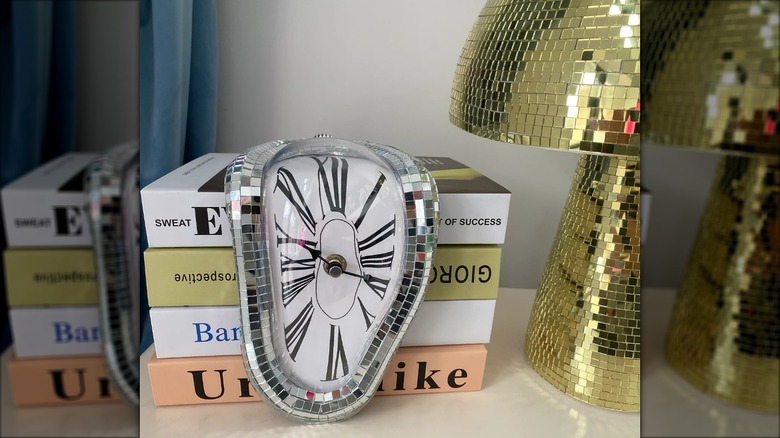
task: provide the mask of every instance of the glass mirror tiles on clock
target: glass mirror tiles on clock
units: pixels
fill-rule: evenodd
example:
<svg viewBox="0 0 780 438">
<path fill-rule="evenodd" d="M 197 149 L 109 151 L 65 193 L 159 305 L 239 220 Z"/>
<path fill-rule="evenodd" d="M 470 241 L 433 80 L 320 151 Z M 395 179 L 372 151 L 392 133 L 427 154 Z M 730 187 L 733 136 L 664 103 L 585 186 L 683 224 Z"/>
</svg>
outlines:
<svg viewBox="0 0 780 438">
<path fill-rule="evenodd" d="M 85 187 L 87 192 L 99 297 L 99 312 L 101 335 L 107 369 L 110 380 L 124 399 L 135 406 L 139 404 L 139 354 L 140 330 L 138 317 L 140 312 L 140 276 L 139 272 L 140 244 L 139 150 L 137 143 L 129 143 L 115 146 L 92 162 L 85 173 Z"/>
<path fill-rule="evenodd" d="M 388 146 L 329 138 L 316 138 L 307 140 L 270 142 L 252 149 L 237 158 L 226 172 L 226 196 L 233 229 L 238 267 L 243 351 L 248 374 L 259 393 L 278 409 L 305 423 L 336 421 L 353 415 L 370 399 L 415 312 L 422 301 L 436 243 L 438 220 L 438 201 L 434 182 L 425 168 L 412 157 Z"/>
</svg>

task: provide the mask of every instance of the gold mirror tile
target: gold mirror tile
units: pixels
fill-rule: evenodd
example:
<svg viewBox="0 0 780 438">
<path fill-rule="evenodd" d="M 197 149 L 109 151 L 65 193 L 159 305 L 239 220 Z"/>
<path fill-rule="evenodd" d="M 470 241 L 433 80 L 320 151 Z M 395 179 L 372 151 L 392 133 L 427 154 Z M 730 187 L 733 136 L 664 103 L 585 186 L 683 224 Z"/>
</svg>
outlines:
<svg viewBox="0 0 780 438">
<path fill-rule="evenodd" d="M 722 157 L 718 170 L 678 294 L 667 335 L 666 346 L 667 358 L 675 370 L 700 390 L 732 403 L 751 408 L 774 411 L 780 409 L 780 230 L 777 207 L 780 202 L 780 157 Z"/>
<path fill-rule="evenodd" d="M 526 338 L 526 352 L 531 367 L 559 390 L 588 403 L 617 410 L 640 411 L 640 274 L 639 207 L 640 166 L 637 158 L 586 155 L 580 157 L 558 231 L 534 304 Z"/>
<path fill-rule="evenodd" d="M 647 1 L 642 26 L 642 38 L 646 40 L 642 76 L 642 99 L 646 128 L 645 139 L 655 143 L 696 148 L 735 154 L 780 154 L 780 129 L 777 124 L 780 107 L 780 19 L 780 2 L 773 0 L 704 1 L 696 0 L 662 1 Z"/>
<path fill-rule="evenodd" d="M 640 127 L 639 106 L 639 0 L 489 0 L 483 8 L 465 44 L 455 72 L 450 109 L 450 120 L 457 126 L 471 133 L 498 141 L 596 154 L 638 156 Z"/>
</svg>

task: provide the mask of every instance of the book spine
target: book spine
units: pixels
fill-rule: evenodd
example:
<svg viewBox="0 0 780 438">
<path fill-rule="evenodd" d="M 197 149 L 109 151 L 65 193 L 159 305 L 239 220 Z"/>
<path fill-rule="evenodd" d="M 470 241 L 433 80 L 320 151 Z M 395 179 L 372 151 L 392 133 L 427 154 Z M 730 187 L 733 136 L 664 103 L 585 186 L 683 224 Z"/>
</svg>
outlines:
<svg viewBox="0 0 780 438">
<path fill-rule="evenodd" d="M 1 191 L 3 218 L 8 246 L 13 247 L 90 246 L 93 241 L 88 223 L 87 208 L 88 199 L 83 189 L 84 169 L 99 155 L 92 153 L 67 153 L 49 161 L 7 185 Z"/>
<path fill-rule="evenodd" d="M 100 338 L 99 313 L 97 306 L 75 307 L 10 308 L 9 313 L 14 342 L 15 353 L 18 358 L 89 355 L 100 354 L 102 350 Z"/>
<path fill-rule="evenodd" d="M 233 243 L 230 231 L 230 224 L 226 211 L 224 193 L 168 191 L 159 190 L 149 191 L 142 190 L 142 198 L 145 224 L 149 247 L 232 247 Z M 502 244 L 505 238 L 509 208 L 510 194 L 467 194 L 440 194 L 440 217 L 439 244 Z"/>
<path fill-rule="evenodd" d="M 41 249 L 11 248 L 4 251 L 4 264 L 8 305 L 12 307 L 21 306 L 64 306 L 97 305 L 98 301 L 94 258 L 92 248 L 53 248 Z"/>
<path fill-rule="evenodd" d="M 224 193 L 212 192 L 183 191 L 141 190 L 144 219 L 144 224 L 146 229 L 149 247 L 232 247 L 232 240 L 229 221 L 226 210 Z"/>
<path fill-rule="evenodd" d="M 151 323 L 155 341 L 157 356 L 163 358 L 229 355 L 239 355 L 241 337 L 239 308 L 235 306 L 223 306 L 205 307 L 169 307 L 151 308 L 150 313 Z M 458 344 L 489 344 L 496 300 L 447 300 L 445 301 L 425 301 L 419 308 L 414 320 L 405 333 L 401 346 L 453 345 Z"/>
<path fill-rule="evenodd" d="M 510 193 L 480 194 L 440 193 L 440 223 L 438 240 L 440 244 L 504 244 L 510 203 Z"/>
<path fill-rule="evenodd" d="M 89 247 L 92 243 L 92 237 L 88 223 L 86 194 L 82 192 L 59 192 L 55 189 L 47 190 L 17 190 L 7 188 L 2 190 L 3 213 L 8 247 Z"/>
<path fill-rule="evenodd" d="M 241 355 L 202 358 L 159 359 L 154 355 L 147 365 L 155 406 L 161 406 L 262 401 L 247 378 Z M 472 391 L 481 390 L 487 353 L 484 345 L 458 345 L 446 347 L 404 347 L 399 349 L 386 371 L 376 395 L 396 395 Z"/>
<path fill-rule="evenodd" d="M 121 398 L 110 384 L 102 355 L 69 357 L 38 359 L 22 359 L 11 357 L 8 362 L 7 367 L 11 392 L 14 404 L 20 406 L 66 405 L 92 403 L 119 402 Z"/>
<path fill-rule="evenodd" d="M 148 299 L 151 307 L 238 305 L 235 258 L 232 248 L 150 248 L 144 251 Z M 425 296 L 426 300 L 496 299 L 499 286 L 501 248 L 496 245 L 439 245 L 435 253 L 434 264 Z"/>
</svg>

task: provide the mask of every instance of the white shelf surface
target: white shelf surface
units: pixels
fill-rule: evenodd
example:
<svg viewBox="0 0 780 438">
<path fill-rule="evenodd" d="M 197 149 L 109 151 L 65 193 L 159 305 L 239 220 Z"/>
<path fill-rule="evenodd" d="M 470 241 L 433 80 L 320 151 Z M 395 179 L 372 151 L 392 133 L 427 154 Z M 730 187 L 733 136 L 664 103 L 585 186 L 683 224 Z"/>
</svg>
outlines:
<svg viewBox="0 0 780 438">
<path fill-rule="evenodd" d="M 1 361 L 2 403 L 0 411 L 0 436 L 5 437 L 86 437 L 90 436 L 101 437 L 134 437 L 139 435 L 139 420 L 137 408 L 120 401 L 115 403 L 41 407 L 17 407 L 13 405 L 6 365 L 13 351 L 12 345 L 3 352 Z"/>
<path fill-rule="evenodd" d="M 522 350 L 522 345 L 535 291 L 526 289 L 501 289 L 494 324 L 483 387 L 480 392 L 375 397 L 361 413 L 346 422 L 321 426 L 305 426 L 292 423 L 261 403 L 240 403 L 156 408 L 153 404 L 146 365 L 152 350 L 145 352 L 141 360 L 141 388 L 140 431 L 143 437 L 188 436 L 192 437 L 285 436 L 299 435 L 322 436 L 338 435 L 345 436 L 451 436 L 500 435 L 567 437 L 639 437 L 640 414 L 616 412 L 588 405 L 559 392 L 529 368 Z M 643 292 L 642 436 L 780 436 L 780 415 L 735 407 L 699 392 L 668 367 L 663 355 L 663 340 L 675 294 L 674 290 L 646 288 Z M 122 403 L 58 407 L 17 408 L 12 405 L 6 365 L 11 353 L 10 348 L 2 354 L 2 410 L 0 436 L 138 436 L 138 418 L 134 409 Z"/>
<path fill-rule="evenodd" d="M 484 436 L 525 436 L 622 438 L 639 437 L 640 414 L 613 411 L 585 404 L 557 390 L 532 371 L 525 358 L 522 347 L 535 291 L 528 289 L 500 289 L 482 390 L 473 392 L 375 397 L 358 415 L 340 423 L 314 426 L 295 424 L 263 403 L 232 403 L 209 405 L 154 407 L 146 365 L 153 349 L 146 350 L 141 359 L 141 433 L 143 437 L 188 436 L 192 437 L 287 436 L 385 436 L 389 437 Z"/>
</svg>

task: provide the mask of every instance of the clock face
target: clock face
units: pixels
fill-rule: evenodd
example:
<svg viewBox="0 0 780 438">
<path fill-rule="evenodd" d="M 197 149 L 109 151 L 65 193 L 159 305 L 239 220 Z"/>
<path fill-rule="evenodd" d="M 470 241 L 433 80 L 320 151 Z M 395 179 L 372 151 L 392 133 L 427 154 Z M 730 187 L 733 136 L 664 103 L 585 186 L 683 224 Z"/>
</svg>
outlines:
<svg viewBox="0 0 780 438">
<path fill-rule="evenodd" d="M 384 322 L 384 316 L 396 297 L 402 275 L 406 215 L 402 189 L 391 170 L 382 162 L 358 155 L 313 154 L 296 156 L 273 163 L 266 172 L 264 214 L 266 219 L 271 275 L 275 306 L 272 323 L 276 328 L 273 341 L 281 367 L 301 386 L 319 392 L 329 392 L 343 387 L 357 369 L 377 331 Z"/>
<path fill-rule="evenodd" d="M 370 143 L 318 137 L 304 140 L 279 140 L 253 147 L 237 157 L 225 172 L 225 191 L 236 256 L 242 337 L 242 355 L 250 382 L 267 403 L 295 420 L 312 423 L 339 421 L 356 414 L 373 397 L 390 362 L 423 299 L 438 235 L 438 197 L 435 182 L 421 162 L 392 147 Z"/>
</svg>

